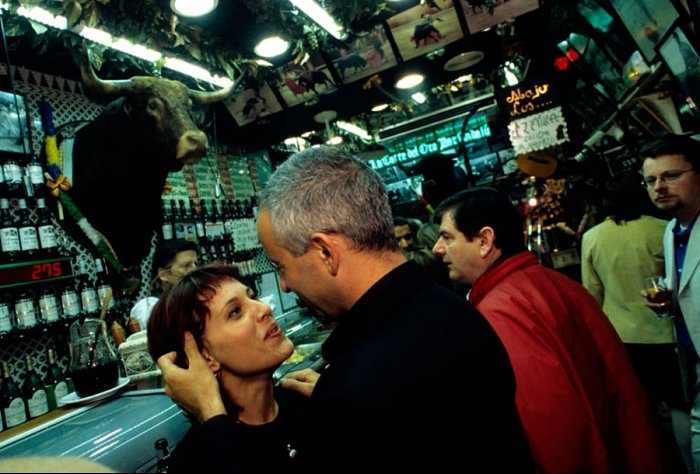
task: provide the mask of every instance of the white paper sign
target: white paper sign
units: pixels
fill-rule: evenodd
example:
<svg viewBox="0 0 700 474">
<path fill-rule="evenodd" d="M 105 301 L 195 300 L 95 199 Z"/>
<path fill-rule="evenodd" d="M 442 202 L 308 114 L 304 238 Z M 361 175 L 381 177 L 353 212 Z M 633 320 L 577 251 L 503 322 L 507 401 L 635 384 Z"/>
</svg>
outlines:
<svg viewBox="0 0 700 474">
<path fill-rule="evenodd" d="M 233 221 L 233 235 L 235 251 L 241 251 L 254 249 L 261 247 L 258 239 L 255 220 L 251 218 L 239 219 Z"/>
<path fill-rule="evenodd" d="M 555 107 L 546 111 L 511 121 L 508 126 L 510 140 L 515 150 L 516 154 L 521 154 L 546 149 L 559 144 L 569 141 L 567 126 L 560 107 Z"/>
</svg>

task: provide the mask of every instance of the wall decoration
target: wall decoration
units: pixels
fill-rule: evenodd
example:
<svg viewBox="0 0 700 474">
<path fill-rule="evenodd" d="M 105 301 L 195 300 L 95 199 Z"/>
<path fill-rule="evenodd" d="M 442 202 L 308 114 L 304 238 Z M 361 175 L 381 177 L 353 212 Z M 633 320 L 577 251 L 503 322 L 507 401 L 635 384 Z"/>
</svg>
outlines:
<svg viewBox="0 0 700 474">
<path fill-rule="evenodd" d="M 322 94 L 336 90 L 336 86 L 329 71 L 320 53 L 317 52 L 313 54 L 302 64 L 289 63 L 279 68 L 277 72 L 277 80 L 274 86 L 277 87 L 287 106 L 293 106 L 305 102 Z"/>
<path fill-rule="evenodd" d="M 463 34 L 455 8 L 452 0 L 433 0 L 423 4 L 417 5 L 389 18 L 387 22 L 402 59 L 406 61 L 439 49 L 463 37 Z"/>
<path fill-rule="evenodd" d="M 246 88 L 234 97 L 225 102 L 227 108 L 239 126 L 242 126 L 256 121 L 260 118 L 281 111 L 282 107 L 268 83 L 264 82 L 261 87 L 256 85 Z"/>
<path fill-rule="evenodd" d="M 389 68 L 397 64 L 397 60 L 389 42 L 383 26 L 378 24 L 368 35 L 356 38 L 347 48 L 339 47 L 333 47 L 327 51 L 340 78 L 347 83 L 363 78 Z"/>
<path fill-rule="evenodd" d="M 493 0 L 489 2 L 481 0 L 460 0 L 470 34 L 474 34 L 494 26 L 500 23 L 539 8 L 539 0 L 522 0 L 518 1 L 498 0 Z"/>
<path fill-rule="evenodd" d="M 522 154 L 547 148 L 569 141 L 567 125 L 563 115 L 561 107 L 556 107 L 551 109 L 511 121 L 508 125 L 510 140 L 517 154 Z"/>
<path fill-rule="evenodd" d="M 649 63 L 653 62 L 656 55 L 655 48 L 664 37 L 679 16 L 678 12 L 673 5 L 670 0 L 613 0 L 612 5 L 623 23 L 632 36 L 642 54 Z"/>
<path fill-rule="evenodd" d="M 694 109 L 697 110 L 697 104 L 700 104 L 700 57 L 692 45 L 683 31 L 678 26 L 672 32 L 666 40 L 659 48 L 659 52 L 669 68 L 676 78 L 687 95 L 688 100 L 692 100 L 695 105 Z"/>
<path fill-rule="evenodd" d="M 23 96 L 0 91 L 0 151 L 14 152 L 19 153 L 31 153 L 29 138 L 29 131 L 27 119 L 27 111 Z"/>
</svg>

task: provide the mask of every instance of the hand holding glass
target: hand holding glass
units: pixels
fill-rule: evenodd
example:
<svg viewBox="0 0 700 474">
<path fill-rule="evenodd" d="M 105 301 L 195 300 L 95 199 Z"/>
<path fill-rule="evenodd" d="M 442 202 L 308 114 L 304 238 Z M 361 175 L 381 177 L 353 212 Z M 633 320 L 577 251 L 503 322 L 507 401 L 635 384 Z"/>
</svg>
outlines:
<svg viewBox="0 0 700 474">
<path fill-rule="evenodd" d="M 643 279 L 643 284 L 645 296 L 650 306 L 657 313 L 657 317 L 662 318 L 669 318 L 674 316 L 669 310 L 672 294 L 672 290 L 667 288 L 664 276 L 654 276 L 652 277 L 647 277 Z"/>
</svg>

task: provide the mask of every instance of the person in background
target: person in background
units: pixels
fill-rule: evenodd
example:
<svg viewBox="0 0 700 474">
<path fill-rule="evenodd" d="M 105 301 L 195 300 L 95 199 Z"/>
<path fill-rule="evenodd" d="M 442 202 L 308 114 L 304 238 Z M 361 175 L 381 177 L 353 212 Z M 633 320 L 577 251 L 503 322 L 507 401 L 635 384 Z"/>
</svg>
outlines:
<svg viewBox="0 0 700 474">
<path fill-rule="evenodd" d="M 514 376 L 505 349 L 485 319 L 462 298 L 436 284 L 421 266 L 406 259 L 396 243 L 387 193 L 382 178 L 363 161 L 334 147 L 311 148 L 291 156 L 274 171 L 260 197 L 258 236 L 270 261 L 277 267 L 282 292 L 294 291 L 314 311 L 339 322 L 321 348 L 327 365 L 321 374 L 308 370 L 283 379 L 280 385 L 311 394 L 305 419 L 304 442 L 296 451 L 302 470 L 336 472 L 439 472 L 473 470 L 532 471 L 532 460 L 515 404 Z M 199 362 L 185 369 L 172 363 L 172 359 L 160 358 L 167 394 L 203 421 L 225 412 L 212 375 L 198 371 Z M 201 456 L 222 454 L 204 450 Z"/>
<path fill-rule="evenodd" d="M 678 444 L 691 446 L 692 472 L 700 472 L 700 364 L 697 351 L 700 346 L 700 227 L 697 222 L 700 211 L 700 142 L 686 135 L 664 134 L 644 145 L 641 150 L 643 180 L 650 198 L 659 210 L 671 213 L 673 218 L 666 227 L 663 239 L 665 262 L 665 273 L 668 285 L 673 289 L 672 299 L 677 345 L 685 396 L 691 406 L 690 417 L 681 410 L 670 409 Z M 653 308 L 660 308 L 656 303 L 646 303 Z"/>
<path fill-rule="evenodd" d="M 213 417 L 202 427 L 196 422 L 172 453 L 169 460 L 170 472 L 288 472 L 294 469 L 294 450 L 297 445 L 296 432 L 302 420 L 297 419 L 308 399 L 294 392 L 273 388 L 272 374 L 293 352 L 294 346 L 275 321 L 270 307 L 257 299 L 253 289 L 246 285 L 235 266 L 212 262 L 189 272 L 164 293 L 155 307 L 149 321 L 148 336 L 149 351 L 154 360 L 166 354 L 181 364 L 203 364 L 203 370 L 215 375 L 228 416 Z M 218 456 L 200 456 L 204 449 L 218 450 Z M 225 434 L 209 438 L 202 435 L 203 430 Z M 202 443 L 213 443 L 217 445 L 203 447 Z"/>
<path fill-rule="evenodd" d="M 433 250 L 448 266 L 451 278 L 472 285 L 468 299 L 489 322 L 502 340 L 509 354 L 516 377 L 516 401 L 534 458 L 536 470 L 543 472 L 673 472 L 682 469 L 682 463 L 652 410 L 623 346 L 613 327 L 591 295 L 578 283 L 555 270 L 539 266 L 535 257 L 525 247 L 521 216 L 506 195 L 492 188 L 476 187 L 450 196 L 436 208 L 435 218 L 440 224 L 441 236 Z"/>
<path fill-rule="evenodd" d="M 196 243 L 183 239 L 173 239 L 159 242 L 153 256 L 152 268 L 153 278 L 151 285 L 152 289 L 157 283 L 158 287 L 153 294 L 136 302 L 130 312 L 130 316 L 138 321 L 142 330 L 147 328 L 149 316 L 159 299 L 159 294 L 173 286 L 189 271 L 197 267 L 198 249 Z"/>
<path fill-rule="evenodd" d="M 606 219 L 583 234 L 581 266 L 582 283 L 599 303 L 625 345 L 637 375 L 655 409 L 659 410 L 661 402 L 675 406 L 683 403 L 679 368 L 676 354 L 672 320 L 658 318 L 639 296 L 643 276 L 664 275 L 663 235 L 667 221 L 654 217 L 656 210 L 647 197 L 645 191 L 639 184 L 639 172 L 629 172 L 609 178 L 606 184 L 602 201 Z"/>
</svg>

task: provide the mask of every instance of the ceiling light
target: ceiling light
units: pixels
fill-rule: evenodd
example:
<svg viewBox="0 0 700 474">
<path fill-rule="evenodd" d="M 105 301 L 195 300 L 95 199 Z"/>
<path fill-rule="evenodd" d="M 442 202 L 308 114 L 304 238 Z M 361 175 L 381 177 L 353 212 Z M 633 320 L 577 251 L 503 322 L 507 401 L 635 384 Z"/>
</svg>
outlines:
<svg viewBox="0 0 700 474">
<path fill-rule="evenodd" d="M 372 137 L 367 131 L 360 127 L 356 125 L 349 122 L 341 121 L 337 121 L 336 124 L 339 128 L 355 135 L 366 141 L 371 141 Z"/>
<path fill-rule="evenodd" d="M 206 70 L 200 66 L 194 65 L 173 57 L 165 57 L 163 67 L 176 71 L 181 73 L 225 88 L 230 86 L 234 83 L 228 77 L 213 76 Z"/>
<path fill-rule="evenodd" d="M 173 11 L 181 16 L 194 17 L 202 16 L 209 13 L 215 9 L 218 3 L 218 0 L 171 0 L 170 5 Z"/>
<path fill-rule="evenodd" d="M 273 65 L 272 63 L 266 60 L 259 58 L 255 60 L 255 63 L 263 67 L 272 67 Z"/>
<path fill-rule="evenodd" d="M 338 145 L 343 143 L 343 139 L 342 136 L 338 135 L 336 135 L 332 137 L 326 142 L 329 145 Z"/>
<path fill-rule="evenodd" d="M 409 89 L 414 87 L 422 83 L 425 77 L 421 74 L 417 74 L 414 73 L 405 75 L 396 82 L 395 87 L 399 89 Z"/>
<path fill-rule="evenodd" d="M 381 103 L 383 104 L 378 104 L 371 108 L 371 111 L 374 112 L 380 112 L 388 108 L 389 105 L 386 103 Z"/>
<path fill-rule="evenodd" d="M 418 104 L 422 104 L 425 103 L 427 99 L 425 95 L 421 92 L 417 92 L 411 95 L 412 99 Z"/>
<path fill-rule="evenodd" d="M 16 9 L 17 14 L 24 17 L 35 21 L 39 23 L 61 29 L 67 29 L 67 18 L 61 15 L 56 16 L 41 7 L 25 7 L 21 6 Z"/>
<path fill-rule="evenodd" d="M 254 51 L 256 55 L 266 58 L 272 58 L 280 55 L 286 52 L 289 47 L 289 42 L 278 36 L 271 36 L 262 40 L 255 46 Z"/>
<path fill-rule="evenodd" d="M 292 4 L 303 12 L 321 27 L 338 40 L 345 40 L 348 35 L 344 30 L 343 26 L 339 25 L 335 19 L 327 12 L 315 0 L 289 0 Z"/>
<path fill-rule="evenodd" d="M 454 80 L 456 81 L 455 82 L 463 83 L 465 82 L 469 82 L 472 80 L 473 76 L 470 74 L 466 75 L 463 75 Z"/>
</svg>

